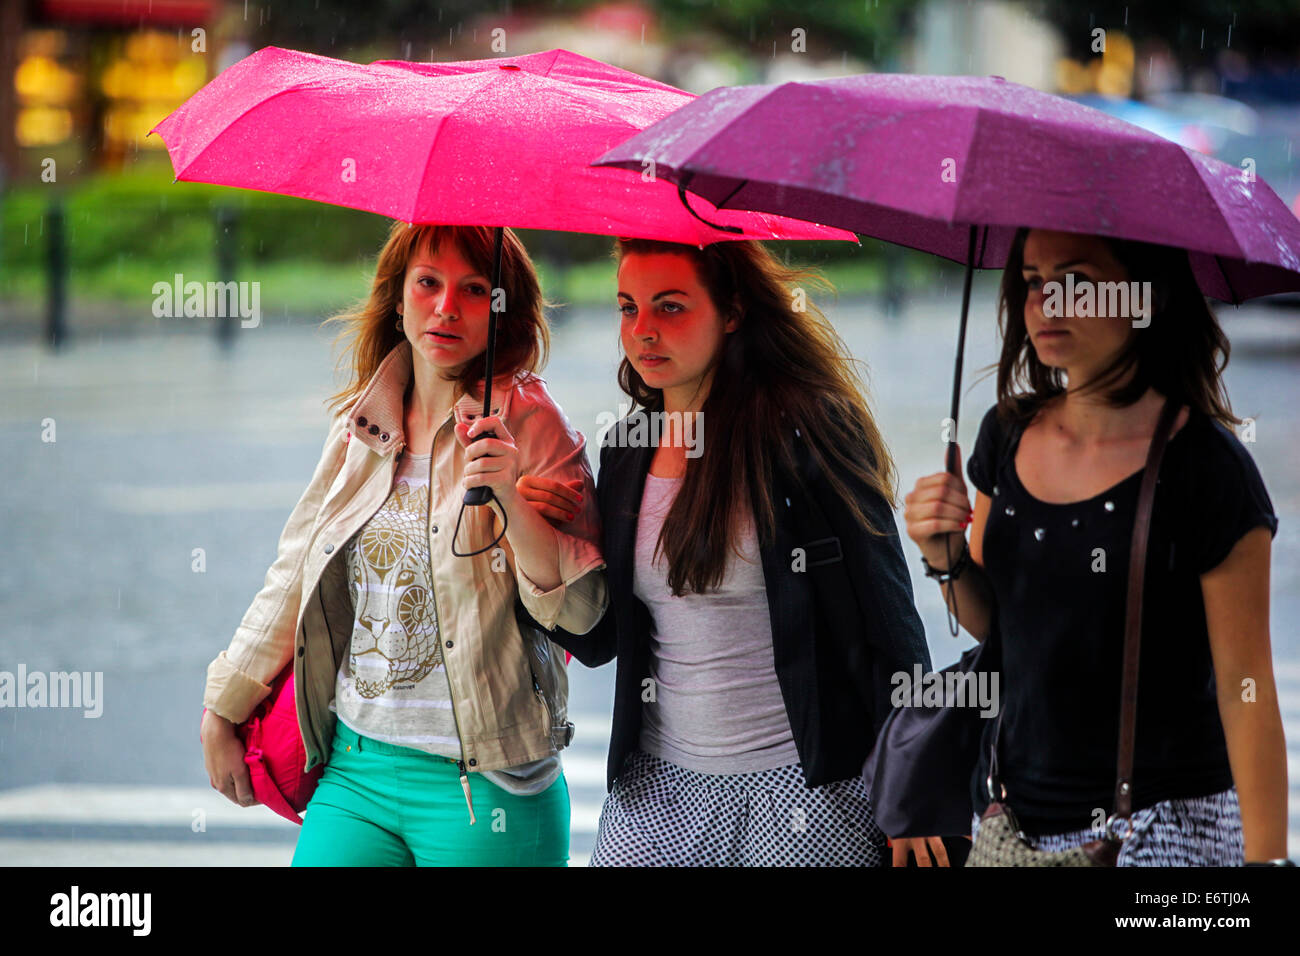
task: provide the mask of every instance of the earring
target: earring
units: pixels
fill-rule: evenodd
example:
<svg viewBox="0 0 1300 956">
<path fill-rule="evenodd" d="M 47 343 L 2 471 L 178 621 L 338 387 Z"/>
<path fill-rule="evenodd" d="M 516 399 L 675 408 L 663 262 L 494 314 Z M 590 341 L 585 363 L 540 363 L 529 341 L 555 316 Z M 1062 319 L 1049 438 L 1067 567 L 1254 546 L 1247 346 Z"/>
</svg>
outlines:
<svg viewBox="0 0 1300 956">
<path fill-rule="evenodd" d="M 395 326 L 398 331 L 403 331 L 403 318 L 400 313 Z"/>
</svg>

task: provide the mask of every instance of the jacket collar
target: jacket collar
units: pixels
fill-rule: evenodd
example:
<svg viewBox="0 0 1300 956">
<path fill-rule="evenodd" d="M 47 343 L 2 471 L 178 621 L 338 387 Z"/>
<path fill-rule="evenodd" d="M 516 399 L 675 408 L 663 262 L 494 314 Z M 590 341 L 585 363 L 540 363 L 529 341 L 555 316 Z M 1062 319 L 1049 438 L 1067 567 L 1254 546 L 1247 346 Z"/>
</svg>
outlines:
<svg viewBox="0 0 1300 956">
<path fill-rule="evenodd" d="M 382 361 L 360 396 L 348 411 L 350 433 L 380 455 L 388 453 L 404 441 L 405 394 L 413 373 L 411 342 L 404 338 Z M 472 394 L 463 395 L 455 404 L 449 418 L 469 422 L 481 416 L 483 380 L 479 380 Z M 492 415 L 506 419 L 514 389 L 514 379 L 509 376 L 494 379 L 492 398 Z"/>
</svg>

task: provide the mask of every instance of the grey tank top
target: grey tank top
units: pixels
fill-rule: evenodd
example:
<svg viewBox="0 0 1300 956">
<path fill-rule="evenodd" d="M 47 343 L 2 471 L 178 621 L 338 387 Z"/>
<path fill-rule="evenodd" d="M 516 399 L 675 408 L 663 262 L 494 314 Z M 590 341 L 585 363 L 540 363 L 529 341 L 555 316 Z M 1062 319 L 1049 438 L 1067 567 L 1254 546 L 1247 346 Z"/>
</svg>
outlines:
<svg viewBox="0 0 1300 956">
<path fill-rule="evenodd" d="M 771 626 L 764 577 L 752 515 L 746 515 L 740 546 L 742 560 L 731 553 L 724 580 L 718 591 L 674 597 L 667 584 L 667 559 L 661 552 L 652 564 L 656 542 L 665 517 L 683 481 L 647 474 L 637 529 L 633 589 L 652 614 L 650 683 L 642 685 L 642 724 L 639 749 L 686 768 L 712 774 L 745 773 L 796 764 L 799 759 L 774 666 Z"/>
</svg>

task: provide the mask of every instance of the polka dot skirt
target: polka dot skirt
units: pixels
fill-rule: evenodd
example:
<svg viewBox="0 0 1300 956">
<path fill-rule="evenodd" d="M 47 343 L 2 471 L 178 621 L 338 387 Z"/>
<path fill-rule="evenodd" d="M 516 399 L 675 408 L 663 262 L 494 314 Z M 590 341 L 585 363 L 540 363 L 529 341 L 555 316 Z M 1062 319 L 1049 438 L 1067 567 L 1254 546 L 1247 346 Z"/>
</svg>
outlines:
<svg viewBox="0 0 1300 956">
<path fill-rule="evenodd" d="M 602 808 L 591 866 L 883 866 L 887 859 L 884 834 L 875 823 L 863 779 L 855 777 L 808 789 L 798 763 L 770 770 L 735 774 L 710 774 L 687 769 L 639 750 L 630 753 Z"/>
<path fill-rule="evenodd" d="M 1133 834 L 1122 843 L 1117 866 L 1242 866 L 1244 861 L 1244 841 L 1236 786 L 1224 791 L 1200 797 L 1163 801 L 1132 813 Z M 1099 834 L 1090 828 L 1067 833 L 1031 837 L 1035 847 L 1047 851 L 1066 850 L 1098 838 Z M 979 819 L 978 814 L 972 818 L 972 839 L 978 835 Z"/>
</svg>

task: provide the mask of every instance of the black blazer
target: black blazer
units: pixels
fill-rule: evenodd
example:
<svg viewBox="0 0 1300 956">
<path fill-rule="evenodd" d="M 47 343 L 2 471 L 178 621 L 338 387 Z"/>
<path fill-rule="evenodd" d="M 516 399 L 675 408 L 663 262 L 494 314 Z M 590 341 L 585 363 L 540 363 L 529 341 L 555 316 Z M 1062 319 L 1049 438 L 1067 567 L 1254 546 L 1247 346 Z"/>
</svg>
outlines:
<svg viewBox="0 0 1300 956">
<path fill-rule="evenodd" d="M 777 526 L 774 544 L 760 547 L 771 621 L 775 668 L 808 788 L 859 775 L 890 706 L 891 675 L 919 664 L 930 671 L 930 657 L 891 507 L 876 492 L 855 481 L 851 482 L 874 526 L 891 532 L 883 538 L 863 532 L 820 472 L 797 430 L 792 430 L 801 472 L 813 494 L 802 493 L 790 475 L 780 474 L 777 484 Z M 602 443 L 597 488 L 611 607 L 591 632 L 578 636 L 558 628 L 547 635 L 587 666 L 599 666 L 617 657 L 616 689 L 606 783 L 611 789 L 627 755 L 637 747 L 641 728 L 643 683 L 650 675 L 651 612 L 633 593 L 633 567 L 638 511 L 654 447 L 629 447 L 618 438 L 646 410 L 639 409 L 612 427 Z M 796 570 L 798 548 L 804 548 L 806 566 Z"/>
</svg>

